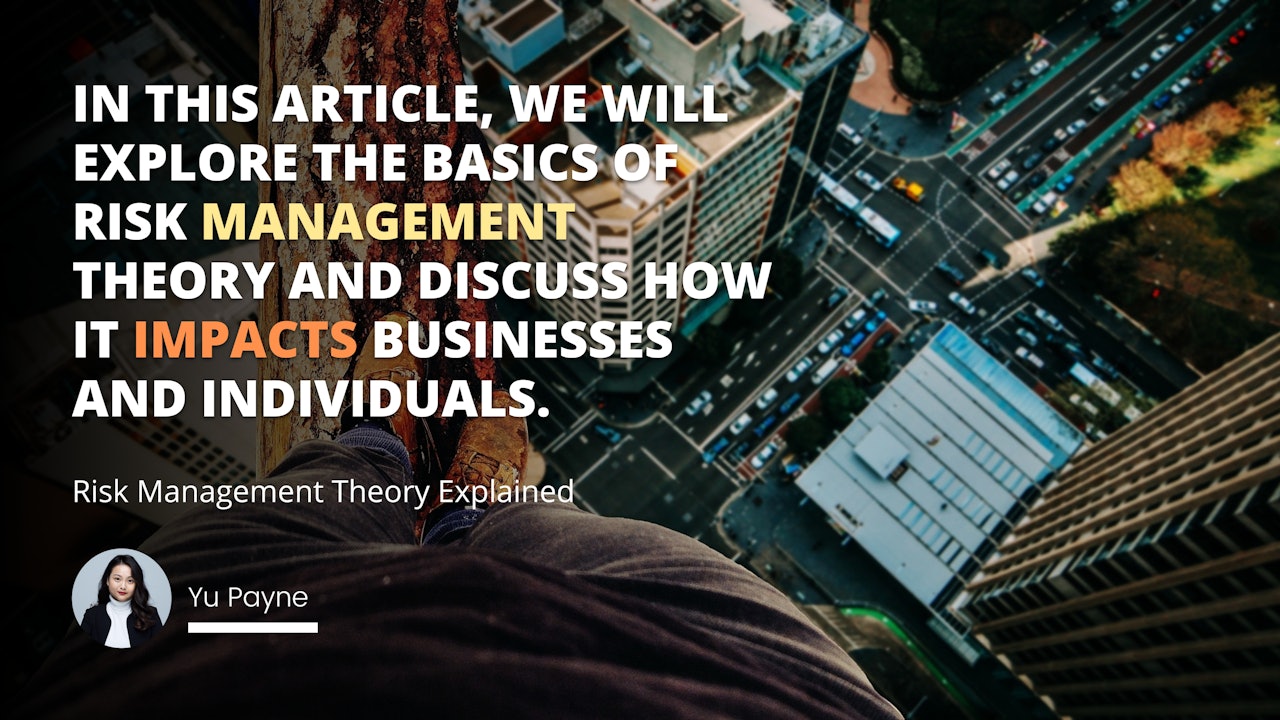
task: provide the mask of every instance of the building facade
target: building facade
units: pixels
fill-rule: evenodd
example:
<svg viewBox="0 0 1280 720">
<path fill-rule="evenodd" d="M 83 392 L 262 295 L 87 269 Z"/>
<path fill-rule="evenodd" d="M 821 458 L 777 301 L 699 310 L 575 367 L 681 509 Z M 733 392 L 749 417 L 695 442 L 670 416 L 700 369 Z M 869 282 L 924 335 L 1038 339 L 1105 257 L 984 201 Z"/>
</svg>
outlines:
<svg viewBox="0 0 1280 720">
<path fill-rule="evenodd" d="M 570 202 L 576 204 L 567 241 L 531 241 L 520 237 L 500 245 L 506 259 L 533 262 L 626 262 L 630 287 L 642 286 L 647 262 L 664 271 L 671 262 L 680 272 L 690 262 L 754 262 L 776 236 L 769 230 L 801 215 L 813 196 L 786 182 L 789 153 L 805 162 L 825 156 L 851 83 L 867 36 L 815 0 L 608 0 L 594 5 L 573 0 L 561 3 L 466 0 L 460 6 L 461 43 L 467 73 L 485 95 L 481 104 L 497 118 L 486 133 L 490 142 L 543 147 L 551 143 L 593 144 L 600 148 L 600 173 L 590 181 L 516 180 L 491 184 L 491 202 Z M 604 116 L 602 102 L 590 107 L 586 122 L 515 122 L 506 91 L 512 86 L 586 85 L 598 97 L 601 86 L 684 87 L 687 109 L 702 107 L 704 92 L 713 92 L 715 110 L 728 114 L 727 122 L 671 122 L 650 113 L 645 122 L 614 124 Z M 700 301 L 682 296 L 648 301 L 638 292 L 619 299 L 542 301 L 538 309 L 561 321 L 665 321 L 688 337 L 729 303 L 724 292 Z M 678 168 L 666 177 L 624 182 L 612 173 L 612 154 L 624 143 L 673 144 L 679 147 Z M 616 357 L 598 360 L 601 372 L 628 372 L 638 360 Z"/>
<path fill-rule="evenodd" d="M 988 561 L 955 605 L 972 620 L 982 640 L 1065 717 L 1280 717 L 1280 338 L 1278 334 L 1077 457 Z"/>
</svg>

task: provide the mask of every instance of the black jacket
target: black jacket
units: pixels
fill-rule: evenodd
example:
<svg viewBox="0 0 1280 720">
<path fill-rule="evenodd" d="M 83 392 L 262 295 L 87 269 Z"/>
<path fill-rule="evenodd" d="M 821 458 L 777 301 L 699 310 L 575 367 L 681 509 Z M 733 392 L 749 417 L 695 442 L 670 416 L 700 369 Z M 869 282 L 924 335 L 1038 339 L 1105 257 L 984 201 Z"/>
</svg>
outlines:
<svg viewBox="0 0 1280 720">
<path fill-rule="evenodd" d="M 111 621 L 105 605 L 95 604 L 86 610 L 81 626 L 96 643 L 105 645 L 111 626 Z M 138 630 L 135 623 L 136 613 L 130 612 L 127 621 L 127 629 L 130 648 L 135 648 L 151 639 L 162 626 L 157 614 L 156 623 L 144 631 Z"/>
</svg>

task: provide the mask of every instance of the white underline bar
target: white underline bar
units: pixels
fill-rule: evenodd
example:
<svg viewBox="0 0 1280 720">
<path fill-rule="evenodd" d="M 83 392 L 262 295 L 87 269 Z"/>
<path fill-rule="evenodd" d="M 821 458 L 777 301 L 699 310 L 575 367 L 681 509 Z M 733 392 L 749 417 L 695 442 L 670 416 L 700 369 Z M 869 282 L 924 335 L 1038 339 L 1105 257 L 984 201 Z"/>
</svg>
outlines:
<svg viewBox="0 0 1280 720">
<path fill-rule="evenodd" d="M 188 622 L 188 633 L 194 634 L 318 634 L 318 622 L 271 622 L 263 621 L 261 622 Z"/>
</svg>

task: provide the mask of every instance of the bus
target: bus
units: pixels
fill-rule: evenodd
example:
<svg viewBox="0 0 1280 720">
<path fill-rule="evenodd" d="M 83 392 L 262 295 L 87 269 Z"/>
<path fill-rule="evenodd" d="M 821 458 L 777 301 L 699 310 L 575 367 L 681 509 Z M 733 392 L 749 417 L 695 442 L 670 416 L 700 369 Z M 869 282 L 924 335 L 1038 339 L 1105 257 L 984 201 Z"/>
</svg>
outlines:
<svg viewBox="0 0 1280 720">
<path fill-rule="evenodd" d="M 901 236 L 901 231 L 865 204 L 857 200 L 855 196 L 825 173 L 821 173 L 819 179 L 819 193 L 834 205 L 841 214 L 852 217 L 858 226 L 871 231 L 877 243 L 886 248 L 891 248 Z"/>
</svg>

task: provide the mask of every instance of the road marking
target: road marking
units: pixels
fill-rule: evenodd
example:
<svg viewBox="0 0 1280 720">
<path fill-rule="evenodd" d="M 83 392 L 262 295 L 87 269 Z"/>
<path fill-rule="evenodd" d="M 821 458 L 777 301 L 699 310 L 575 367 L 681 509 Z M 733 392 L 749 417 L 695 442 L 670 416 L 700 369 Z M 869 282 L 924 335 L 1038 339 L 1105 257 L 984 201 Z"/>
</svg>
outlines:
<svg viewBox="0 0 1280 720">
<path fill-rule="evenodd" d="M 676 480 L 676 476 L 644 446 L 641 446 L 642 453 L 647 457 L 672 481 Z"/>
</svg>

